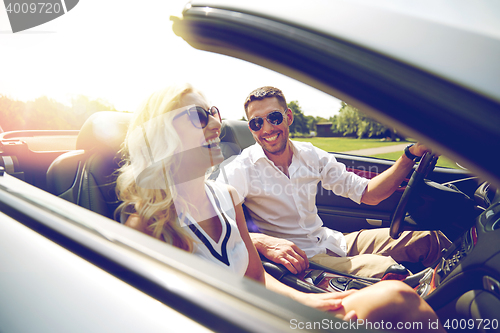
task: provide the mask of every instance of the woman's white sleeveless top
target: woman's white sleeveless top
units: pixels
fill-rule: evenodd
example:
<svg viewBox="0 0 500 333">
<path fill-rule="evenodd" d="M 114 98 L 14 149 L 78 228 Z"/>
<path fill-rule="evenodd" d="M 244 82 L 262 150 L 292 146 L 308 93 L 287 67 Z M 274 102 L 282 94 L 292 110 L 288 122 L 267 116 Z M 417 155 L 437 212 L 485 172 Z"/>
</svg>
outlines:
<svg viewBox="0 0 500 333">
<path fill-rule="evenodd" d="M 230 194 L 227 189 L 226 185 L 210 181 L 205 184 L 205 190 L 209 199 L 218 215 L 218 219 L 222 226 L 222 232 L 218 242 L 214 241 L 190 216 L 187 216 L 188 221 L 184 221 L 185 228 L 194 240 L 194 246 L 193 253 L 210 261 L 220 266 L 227 268 L 240 276 L 244 276 L 248 266 L 249 262 L 248 252 L 239 232 L 235 219 L 236 219 L 234 207 Z"/>
</svg>

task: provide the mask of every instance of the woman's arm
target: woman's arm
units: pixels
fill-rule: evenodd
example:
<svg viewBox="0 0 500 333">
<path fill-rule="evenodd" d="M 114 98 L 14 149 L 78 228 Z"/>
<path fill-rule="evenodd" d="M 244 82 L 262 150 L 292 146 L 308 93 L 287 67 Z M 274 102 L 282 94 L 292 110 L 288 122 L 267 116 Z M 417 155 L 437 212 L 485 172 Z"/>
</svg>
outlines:
<svg viewBox="0 0 500 333">
<path fill-rule="evenodd" d="M 269 289 L 273 291 L 289 297 L 306 305 L 322 310 L 336 310 L 342 307 L 342 299 L 355 292 L 337 293 L 309 294 L 298 291 L 280 282 L 270 275 L 265 272 L 257 251 L 251 240 L 247 227 L 241 203 L 234 206 L 236 217 L 236 222 L 241 236 L 247 248 L 249 256 L 249 264 L 245 276 L 246 276 L 262 283 Z M 229 186 L 228 188 L 232 197 L 237 197 L 235 189 Z"/>
<path fill-rule="evenodd" d="M 235 208 L 237 225 L 242 238 L 246 245 L 249 255 L 249 265 L 245 275 L 246 276 L 265 284 L 266 288 L 286 296 L 314 308 L 325 311 L 331 311 L 345 320 L 355 320 L 359 318 L 364 321 L 377 322 L 391 322 L 393 328 L 397 328 L 399 323 L 416 325 L 422 332 L 445 333 L 435 313 L 430 306 L 407 285 L 399 281 L 382 281 L 366 288 L 359 290 L 351 290 L 344 292 L 334 292 L 314 294 L 303 293 L 283 284 L 265 272 L 256 249 L 250 238 L 241 204 L 237 204 Z M 437 330 L 430 328 L 429 323 L 438 323 Z M 229 188 L 230 192 L 236 190 Z M 232 193 L 232 197 L 238 194 Z"/>
</svg>

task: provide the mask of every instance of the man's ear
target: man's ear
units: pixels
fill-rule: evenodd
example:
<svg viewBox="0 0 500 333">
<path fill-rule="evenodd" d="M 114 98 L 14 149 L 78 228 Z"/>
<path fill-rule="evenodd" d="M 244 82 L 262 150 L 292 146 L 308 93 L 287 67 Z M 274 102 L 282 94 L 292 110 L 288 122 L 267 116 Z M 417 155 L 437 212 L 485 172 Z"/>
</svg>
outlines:
<svg viewBox="0 0 500 333">
<path fill-rule="evenodd" d="M 294 118 L 293 117 L 293 113 L 291 109 L 289 107 L 286 111 L 287 120 L 288 122 L 288 126 L 290 126 L 293 122 Z"/>
</svg>

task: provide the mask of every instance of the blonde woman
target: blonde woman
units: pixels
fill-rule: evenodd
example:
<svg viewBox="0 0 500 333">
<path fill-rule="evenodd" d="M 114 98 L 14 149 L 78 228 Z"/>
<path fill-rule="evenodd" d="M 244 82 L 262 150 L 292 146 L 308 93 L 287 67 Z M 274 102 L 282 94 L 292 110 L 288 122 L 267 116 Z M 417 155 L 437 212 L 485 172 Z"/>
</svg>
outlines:
<svg viewBox="0 0 500 333">
<path fill-rule="evenodd" d="M 262 283 L 268 288 L 319 310 L 332 311 L 347 320 L 357 318 L 372 321 L 414 322 L 422 321 L 424 329 L 429 322 L 437 320 L 435 313 L 411 288 L 400 282 L 381 282 L 362 290 L 337 293 L 307 294 L 286 286 L 265 273 L 258 254 L 250 239 L 238 193 L 232 187 L 206 180 L 207 170 L 224 160 L 219 144 L 221 117 L 218 109 L 208 104 L 203 94 L 187 84 L 170 87 L 152 94 L 133 116 L 126 139 L 124 149 L 126 160 L 117 181 L 118 196 L 124 202 L 119 209 L 131 212 L 126 219 L 126 225 L 189 252 L 202 257 L 239 275 L 248 277 Z"/>
</svg>

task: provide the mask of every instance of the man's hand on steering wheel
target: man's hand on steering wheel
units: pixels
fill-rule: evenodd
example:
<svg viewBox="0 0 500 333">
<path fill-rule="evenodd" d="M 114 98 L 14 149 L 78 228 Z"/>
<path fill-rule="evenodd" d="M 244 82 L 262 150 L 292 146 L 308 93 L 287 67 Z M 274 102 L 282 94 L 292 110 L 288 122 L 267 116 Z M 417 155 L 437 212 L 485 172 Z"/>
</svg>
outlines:
<svg viewBox="0 0 500 333">
<path fill-rule="evenodd" d="M 416 156 L 422 157 L 421 156 L 426 152 L 431 152 L 431 150 L 427 147 L 424 145 L 417 142 L 409 148 L 410 153 Z"/>
<path fill-rule="evenodd" d="M 431 153 L 430 149 L 418 143 L 407 147 L 408 152 L 405 150 L 405 154 L 409 159 L 413 159 L 411 155 L 419 156 L 422 155 L 417 169 L 413 172 L 411 177 L 399 202 L 391 219 L 390 232 L 390 236 L 395 239 L 399 237 L 404 228 L 403 222 L 407 211 L 407 205 L 419 184 L 423 182 L 425 177 L 433 170 L 439 155 Z"/>
<path fill-rule="evenodd" d="M 306 253 L 292 242 L 285 239 L 277 238 L 263 234 L 255 233 L 250 233 L 251 238 L 254 245 L 260 254 L 273 262 L 284 265 L 292 274 L 297 274 L 303 271 L 309 267 L 309 263 Z"/>
</svg>

